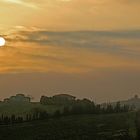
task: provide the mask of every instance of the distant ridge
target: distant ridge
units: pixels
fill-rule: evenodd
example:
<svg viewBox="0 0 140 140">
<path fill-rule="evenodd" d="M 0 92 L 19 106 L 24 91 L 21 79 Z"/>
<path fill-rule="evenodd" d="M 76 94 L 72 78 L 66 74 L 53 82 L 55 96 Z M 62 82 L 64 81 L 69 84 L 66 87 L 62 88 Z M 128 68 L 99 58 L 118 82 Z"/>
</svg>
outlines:
<svg viewBox="0 0 140 140">
<path fill-rule="evenodd" d="M 132 107 L 136 109 L 137 110 L 139 110 L 140 108 L 140 99 L 138 95 L 135 95 L 135 96 L 129 99 L 125 100 L 119 101 L 121 105 L 127 105 Z M 115 102 L 110 102 L 110 104 L 114 105 L 117 103 Z M 102 105 L 104 106 L 108 103 L 103 103 Z M 118 101 L 117 100 L 117 102 L 118 102 Z"/>
</svg>

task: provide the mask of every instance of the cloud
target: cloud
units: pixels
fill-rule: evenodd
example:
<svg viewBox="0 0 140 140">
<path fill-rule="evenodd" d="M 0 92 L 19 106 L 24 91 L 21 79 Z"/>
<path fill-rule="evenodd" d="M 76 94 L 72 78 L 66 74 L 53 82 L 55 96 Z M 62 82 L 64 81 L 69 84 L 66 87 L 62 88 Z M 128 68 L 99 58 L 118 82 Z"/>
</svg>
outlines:
<svg viewBox="0 0 140 140">
<path fill-rule="evenodd" d="M 139 39 L 140 37 L 140 31 L 132 30 L 134 31 L 70 31 L 64 32 L 48 31 L 44 29 L 41 29 L 33 27 L 29 28 L 21 26 L 18 26 L 14 29 L 19 31 L 12 31 L 12 33 L 5 36 L 7 42 L 7 46 L 0 50 L 0 68 L 1 66 L 0 72 L 47 72 L 70 73 L 75 73 L 96 72 L 102 69 L 140 69 L 140 47 L 139 49 L 140 43 Z"/>
<path fill-rule="evenodd" d="M 8 3 L 21 5 L 26 7 L 33 8 L 37 9 L 38 8 L 37 5 L 36 5 L 33 3 L 26 2 L 23 0 L 1 0 L 4 2 Z"/>
<path fill-rule="evenodd" d="M 24 26 L 24 30 L 18 32 L 15 36 L 13 40 L 15 41 L 24 42 L 30 42 L 35 43 L 42 46 L 50 45 L 51 46 L 69 47 L 76 48 L 84 48 L 89 49 L 89 48 L 99 52 L 119 54 L 131 54 L 135 55 L 139 54 L 139 47 L 138 47 L 140 43 L 139 39 L 140 37 L 140 32 L 139 30 L 119 31 L 74 31 L 68 32 L 70 31 L 60 32 L 53 32 L 37 28 L 33 27 L 29 29 L 26 29 Z M 133 45 L 133 49 L 132 47 L 131 45 Z"/>
<path fill-rule="evenodd" d="M 134 1 L 130 0 L 115 0 L 120 3 L 131 4 L 135 4 L 140 3 L 140 1 L 138 0 L 132 0 Z"/>
<path fill-rule="evenodd" d="M 64 31 L 69 30 L 103 30 L 126 29 L 136 29 L 140 27 L 140 22 L 139 15 L 136 13 L 139 13 L 140 6 L 136 0 L 135 0 L 131 2 L 127 0 L 73 0 L 69 1 L 55 0 L 2 0 L 0 1 L 1 13 L 1 24 L 6 25 L 13 26 L 19 25 L 22 24 L 25 26 L 33 26 L 31 25 L 37 26 L 41 28 L 46 28 L 50 30 Z M 32 10 L 36 8 L 38 8 L 38 10 Z M 8 17 L 12 17 L 12 20 Z M 25 18 L 21 17 L 26 17 L 26 20 Z M 6 29 L 4 25 L 3 27 Z"/>
</svg>

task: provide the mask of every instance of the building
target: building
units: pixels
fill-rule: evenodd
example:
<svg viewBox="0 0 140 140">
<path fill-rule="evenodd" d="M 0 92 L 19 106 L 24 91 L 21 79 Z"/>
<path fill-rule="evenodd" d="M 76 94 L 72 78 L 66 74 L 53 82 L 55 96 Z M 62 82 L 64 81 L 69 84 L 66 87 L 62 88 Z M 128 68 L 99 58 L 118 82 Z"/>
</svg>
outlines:
<svg viewBox="0 0 140 140">
<path fill-rule="evenodd" d="M 57 94 L 59 95 L 54 95 L 53 97 L 54 99 L 65 100 L 70 100 L 68 101 L 74 100 L 77 98 L 71 95 L 65 94 Z"/>
<path fill-rule="evenodd" d="M 12 96 L 9 98 L 4 99 L 4 102 L 11 102 L 18 103 L 16 102 L 24 103 L 22 102 L 26 103 L 31 101 L 31 98 L 29 97 L 27 97 L 23 94 L 16 94 L 16 96 Z"/>
</svg>

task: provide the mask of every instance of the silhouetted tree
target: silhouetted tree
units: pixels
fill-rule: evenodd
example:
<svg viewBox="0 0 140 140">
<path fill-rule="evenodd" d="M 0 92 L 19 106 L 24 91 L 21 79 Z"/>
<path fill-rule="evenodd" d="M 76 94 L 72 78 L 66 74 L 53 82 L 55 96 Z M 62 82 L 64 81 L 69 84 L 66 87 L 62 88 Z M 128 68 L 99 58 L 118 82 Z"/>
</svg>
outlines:
<svg viewBox="0 0 140 140">
<path fill-rule="evenodd" d="M 11 117 L 11 123 L 15 123 L 16 121 L 16 117 L 17 116 L 13 115 Z"/>
<path fill-rule="evenodd" d="M 108 104 L 106 109 L 105 110 L 106 113 L 113 113 L 114 111 L 114 109 L 112 105 L 110 104 Z"/>
<path fill-rule="evenodd" d="M 40 111 L 39 114 L 39 119 L 47 119 L 49 115 L 46 111 Z"/>
<path fill-rule="evenodd" d="M 69 115 L 70 113 L 70 108 L 67 106 L 65 106 L 63 110 L 63 114 L 65 115 Z"/>
<path fill-rule="evenodd" d="M 137 138 L 137 140 L 140 140 L 140 111 L 137 111 L 136 116 L 135 122 L 136 126 Z"/>
<path fill-rule="evenodd" d="M 115 107 L 114 108 L 115 112 L 117 113 L 121 112 L 121 106 L 120 102 L 117 102 Z"/>
<path fill-rule="evenodd" d="M 60 110 L 57 110 L 55 111 L 53 116 L 56 117 L 60 117 L 61 115 L 61 114 Z"/>
</svg>

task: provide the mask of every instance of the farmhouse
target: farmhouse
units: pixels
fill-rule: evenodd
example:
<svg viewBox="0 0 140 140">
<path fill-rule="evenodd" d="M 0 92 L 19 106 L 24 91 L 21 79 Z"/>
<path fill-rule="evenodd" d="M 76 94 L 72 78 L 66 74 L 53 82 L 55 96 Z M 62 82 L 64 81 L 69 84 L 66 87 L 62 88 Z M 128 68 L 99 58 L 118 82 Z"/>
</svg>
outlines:
<svg viewBox="0 0 140 140">
<path fill-rule="evenodd" d="M 54 95 L 53 97 L 54 99 L 65 100 L 75 100 L 76 97 L 72 96 L 73 95 L 63 94 L 57 94 L 59 95 Z"/>
<path fill-rule="evenodd" d="M 21 103 L 26 102 L 30 102 L 31 99 L 29 98 L 31 97 L 27 97 L 23 94 L 16 94 L 16 96 L 12 96 L 9 98 L 4 99 L 4 102 L 23 102 Z"/>
</svg>

